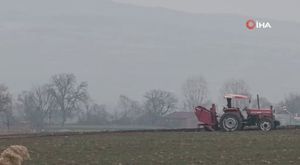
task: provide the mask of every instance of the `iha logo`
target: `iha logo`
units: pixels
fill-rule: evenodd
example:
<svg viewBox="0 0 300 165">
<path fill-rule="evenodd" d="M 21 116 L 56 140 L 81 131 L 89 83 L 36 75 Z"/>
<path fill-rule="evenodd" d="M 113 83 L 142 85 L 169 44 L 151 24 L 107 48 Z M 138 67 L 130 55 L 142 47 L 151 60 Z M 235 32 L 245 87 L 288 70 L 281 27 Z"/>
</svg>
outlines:
<svg viewBox="0 0 300 165">
<path fill-rule="evenodd" d="M 246 23 L 246 27 L 250 30 L 259 29 L 271 29 L 272 27 L 270 23 L 269 22 L 265 22 L 255 21 L 253 19 L 249 19 Z"/>
</svg>

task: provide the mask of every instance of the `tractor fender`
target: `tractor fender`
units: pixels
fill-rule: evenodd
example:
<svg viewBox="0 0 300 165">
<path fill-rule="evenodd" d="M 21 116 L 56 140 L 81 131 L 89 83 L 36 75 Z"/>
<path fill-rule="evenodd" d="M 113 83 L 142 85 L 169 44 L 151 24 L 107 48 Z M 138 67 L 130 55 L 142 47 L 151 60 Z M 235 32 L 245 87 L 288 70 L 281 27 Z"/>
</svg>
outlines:
<svg viewBox="0 0 300 165">
<path fill-rule="evenodd" d="M 225 112 L 222 116 L 226 114 L 231 114 L 237 116 L 242 122 L 243 118 L 243 117 L 240 111 L 233 111 L 229 112 Z"/>
<path fill-rule="evenodd" d="M 273 118 L 271 116 L 263 115 L 258 115 L 258 119 L 260 120 L 267 119 L 273 121 Z"/>
</svg>

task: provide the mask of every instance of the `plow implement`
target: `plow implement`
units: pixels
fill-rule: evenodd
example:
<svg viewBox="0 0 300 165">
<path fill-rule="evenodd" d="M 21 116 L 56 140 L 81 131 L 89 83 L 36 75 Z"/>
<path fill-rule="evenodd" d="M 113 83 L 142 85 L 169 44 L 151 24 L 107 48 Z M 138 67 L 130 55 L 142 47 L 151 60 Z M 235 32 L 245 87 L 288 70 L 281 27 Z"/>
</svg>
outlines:
<svg viewBox="0 0 300 165">
<path fill-rule="evenodd" d="M 195 114 L 199 122 L 198 126 L 199 128 L 203 127 L 205 130 L 210 131 L 214 131 L 218 129 L 218 124 L 216 110 L 214 103 L 212 107 L 209 110 L 204 107 L 200 106 L 196 107 L 195 110 Z"/>
</svg>

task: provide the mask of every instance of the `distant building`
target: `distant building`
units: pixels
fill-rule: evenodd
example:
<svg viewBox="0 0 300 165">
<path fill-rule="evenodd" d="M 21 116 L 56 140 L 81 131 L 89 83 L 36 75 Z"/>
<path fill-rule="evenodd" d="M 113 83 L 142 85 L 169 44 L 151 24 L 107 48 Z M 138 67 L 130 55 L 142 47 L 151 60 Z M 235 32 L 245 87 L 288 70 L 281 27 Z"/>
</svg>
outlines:
<svg viewBox="0 0 300 165">
<path fill-rule="evenodd" d="M 164 117 L 164 125 L 171 128 L 197 128 L 198 121 L 194 113 L 195 112 L 174 112 L 169 114 Z"/>
<path fill-rule="evenodd" d="M 296 120 L 300 121 L 300 116 L 297 112 L 294 116 L 294 120 Z"/>
<path fill-rule="evenodd" d="M 281 110 L 279 111 L 275 111 L 277 112 L 273 115 L 275 115 L 275 119 L 281 122 L 280 123 L 281 126 L 290 125 L 294 124 L 293 117 L 293 116 L 289 111 L 285 110 Z"/>
</svg>

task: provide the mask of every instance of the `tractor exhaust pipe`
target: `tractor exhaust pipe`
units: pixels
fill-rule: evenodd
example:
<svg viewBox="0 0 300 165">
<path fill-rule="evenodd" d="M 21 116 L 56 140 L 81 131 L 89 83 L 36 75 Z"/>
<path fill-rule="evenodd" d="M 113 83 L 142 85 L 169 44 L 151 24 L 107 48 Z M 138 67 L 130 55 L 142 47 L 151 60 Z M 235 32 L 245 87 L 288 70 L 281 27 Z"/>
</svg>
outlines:
<svg viewBox="0 0 300 165">
<path fill-rule="evenodd" d="M 259 96 L 257 93 L 257 103 L 258 109 L 260 109 L 260 105 Z"/>
</svg>

